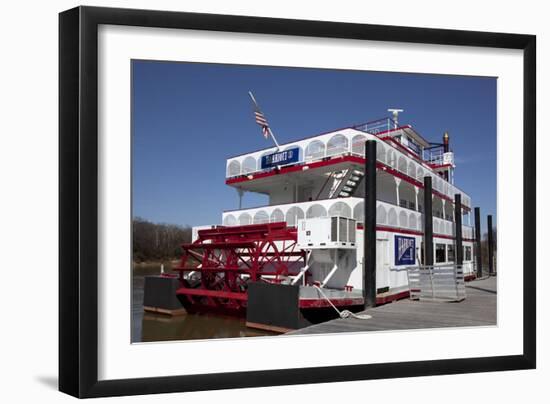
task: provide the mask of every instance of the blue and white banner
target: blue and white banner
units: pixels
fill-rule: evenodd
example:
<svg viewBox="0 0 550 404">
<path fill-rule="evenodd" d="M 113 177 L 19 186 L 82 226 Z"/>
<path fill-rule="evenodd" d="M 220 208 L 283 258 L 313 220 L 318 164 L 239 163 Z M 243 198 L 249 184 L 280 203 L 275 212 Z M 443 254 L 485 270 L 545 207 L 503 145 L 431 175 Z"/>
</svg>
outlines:
<svg viewBox="0 0 550 404">
<path fill-rule="evenodd" d="M 298 162 L 299 158 L 299 147 L 289 149 L 287 150 L 278 152 L 268 155 L 262 156 L 261 164 L 261 168 L 264 169 L 284 165 L 290 164 Z"/>
<path fill-rule="evenodd" d="M 415 237 L 410 237 L 395 235 L 395 265 L 415 265 L 415 255 L 416 251 L 415 244 Z"/>
</svg>

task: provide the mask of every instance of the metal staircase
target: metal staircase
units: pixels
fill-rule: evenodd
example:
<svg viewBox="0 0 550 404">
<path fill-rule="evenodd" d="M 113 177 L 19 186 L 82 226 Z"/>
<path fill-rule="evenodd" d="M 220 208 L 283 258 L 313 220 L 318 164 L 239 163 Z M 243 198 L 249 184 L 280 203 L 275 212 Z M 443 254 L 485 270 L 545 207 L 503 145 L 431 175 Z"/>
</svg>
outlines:
<svg viewBox="0 0 550 404">
<path fill-rule="evenodd" d="M 337 175 L 329 193 L 329 198 L 348 197 L 353 196 L 360 183 L 364 176 L 364 172 L 356 169 L 349 169 L 340 171 Z"/>
</svg>

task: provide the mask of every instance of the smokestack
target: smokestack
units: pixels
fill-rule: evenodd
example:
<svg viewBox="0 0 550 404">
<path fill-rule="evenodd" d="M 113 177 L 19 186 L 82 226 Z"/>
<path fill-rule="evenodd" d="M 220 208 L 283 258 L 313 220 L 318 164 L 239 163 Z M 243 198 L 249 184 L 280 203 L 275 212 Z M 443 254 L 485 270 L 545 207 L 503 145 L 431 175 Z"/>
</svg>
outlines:
<svg viewBox="0 0 550 404">
<path fill-rule="evenodd" d="M 449 136 L 448 132 L 445 132 L 443 136 L 443 143 L 444 153 L 450 152 L 449 151 Z"/>
</svg>

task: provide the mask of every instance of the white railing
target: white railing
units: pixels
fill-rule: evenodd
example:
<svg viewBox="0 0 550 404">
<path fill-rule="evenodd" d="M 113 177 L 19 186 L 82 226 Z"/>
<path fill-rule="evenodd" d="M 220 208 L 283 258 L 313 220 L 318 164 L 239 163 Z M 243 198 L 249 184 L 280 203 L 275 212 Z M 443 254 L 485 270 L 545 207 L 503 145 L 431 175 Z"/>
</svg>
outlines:
<svg viewBox="0 0 550 404">
<path fill-rule="evenodd" d="M 297 203 L 292 203 L 237 210 L 223 212 L 222 225 L 233 226 L 274 222 L 286 221 L 289 226 L 295 226 L 299 219 L 332 216 L 339 216 L 352 218 L 360 222 L 364 222 L 364 202 L 363 198 L 350 197 Z M 378 225 L 423 232 L 423 214 L 417 211 L 377 200 L 377 213 L 376 217 Z M 439 218 L 433 216 L 433 231 L 435 235 L 454 236 L 455 231 L 453 222 Z M 463 238 L 473 239 L 473 227 L 463 226 Z"/>
<path fill-rule="evenodd" d="M 423 182 L 424 176 L 431 176 L 433 189 L 441 194 L 453 199 L 455 194 L 461 194 L 463 204 L 471 209 L 471 200 L 469 196 L 434 172 L 428 165 L 407 155 L 403 152 L 373 135 L 355 129 L 348 128 L 339 131 L 318 136 L 287 144 L 281 145 L 280 151 L 295 148 L 299 149 L 299 161 L 291 164 L 305 164 L 337 156 L 348 155 L 364 156 L 364 146 L 366 140 L 374 140 L 378 141 L 377 150 L 377 160 L 382 163 L 419 182 Z M 231 178 L 243 175 L 252 175 L 272 169 L 261 169 L 262 156 L 276 152 L 276 147 L 234 157 L 227 160 L 227 167 L 226 178 Z"/>
<path fill-rule="evenodd" d="M 363 220 L 364 205 L 363 198 L 350 197 L 342 199 L 329 199 L 296 203 L 292 203 L 229 211 L 223 212 L 222 224 L 232 226 L 273 222 L 286 221 L 289 226 L 295 226 L 299 219 L 330 216 L 339 216 L 353 218 L 359 221 Z"/>
</svg>

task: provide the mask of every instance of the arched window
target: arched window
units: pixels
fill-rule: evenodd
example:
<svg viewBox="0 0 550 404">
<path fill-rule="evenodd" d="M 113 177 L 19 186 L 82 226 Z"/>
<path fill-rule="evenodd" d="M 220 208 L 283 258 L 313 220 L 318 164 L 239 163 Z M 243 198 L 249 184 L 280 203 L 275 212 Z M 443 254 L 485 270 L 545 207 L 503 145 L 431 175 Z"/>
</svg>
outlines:
<svg viewBox="0 0 550 404">
<path fill-rule="evenodd" d="M 395 209 L 391 207 L 388 213 L 388 224 L 393 226 L 397 226 L 397 213 Z"/>
<path fill-rule="evenodd" d="M 252 217 L 247 213 L 242 213 L 239 217 L 239 225 L 248 225 L 252 223 Z"/>
<path fill-rule="evenodd" d="M 403 210 L 399 213 L 399 226 L 402 228 L 408 228 L 409 226 L 407 213 Z"/>
<path fill-rule="evenodd" d="M 352 214 L 351 209 L 346 203 L 340 201 L 335 203 L 330 207 L 328 212 L 328 216 L 339 216 L 349 218 L 351 218 Z"/>
<path fill-rule="evenodd" d="M 233 177 L 241 174 L 241 166 L 238 160 L 233 160 L 228 164 L 227 171 L 227 176 L 229 177 Z"/>
<path fill-rule="evenodd" d="M 304 218 L 304 213 L 302 209 L 298 207 L 294 206 L 289 209 L 286 214 L 286 221 L 288 226 L 297 226 L 298 219 L 299 220 Z"/>
<path fill-rule="evenodd" d="M 362 135 L 358 134 L 360 135 L 355 135 L 352 139 L 352 153 L 357 154 L 363 156 L 365 152 L 365 146 L 366 136 Z"/>
<path fill-rule="evenodd" d="M 244 160 L 242 164 L 242 173 L 245 174 L 250 173 L 256 171 L 256 160 L 253 156 L 249 156 L 244 159 Z"/>
<path fill-rule="evenodd" d="M 377 160 L 382 162 L 385 163 L 386 161 L 386 152 L 384 144 L 381 142 L 377 142 Z"/>
<path fill-rule="evenodd" d="M 325 217 L 327 216 L 327 212 L 326 210 L 322 205 L 318 204 L 314 204 L 307 209 L 306 214 L 306 218 L 310 218 Z"/>
<path fill-rule="evenodd" d="M 435 178 L 437 178 L 436 184 L 436 188 L 439 192 L 443 192 L 443 181 L 439 175 Z"/>
<path fill-rule="evenodd" d="M 226 215 L 223 221 L 223 224 L 226 226 L 233 226 L 237 225 L 237 220 L 234 215 L 230 214 L 228 215 Z"/>
<path fill-rule="evenodd" d="M 396 161 L 395 152 L 391 149 L 393 148 L 388 148 L 388 150 L 386 154 L 386 164 L 392 167 L 395 167 L 396 165 Z"/>
<path fill-rule="evenodd" d="M 381 205 L 379 205 L 376 210 L 377 218 L 377 220 L 376 218 L 378 224 L 386 224 L 387 222 L 387 213 L 385 208 Z"/>
<path fill-rule="evenodd" d="M 327 146 L 327 156 L 338 155 L 346 152 L 349 150 L 349 146 L 347 137 L 341 134 L 336 134 L 328 141 Z"/>
<path fill-rule="evenodd" d="M 404 156 L 400 156 L 398 160 L 398 170 L 406 174 L 407 172 L 407 161 L 405 157 Z"/>
<path fill-rule="evenodd" d="M 259 210 L 261 211 L 256 212 L 253 219 L 253 223 L 256 224 L 265 223 L 269 222 L 269 216 L 266 211 L 263 210 Z"/>
<path fill-rule="evenodd" d="M 416 172 L 415 163 L 412 161 L 410 161 L 408 165 L 408 176 L 412 178 L 415 178 L 416 176 Z"/>
<path fill-rule="evenodd" d="M 358 222 L 363 222 L 364 220 L 364 202 L 360 202 L 354 207 L 353 212 L 353 218 Z"/>
<path fill-rule="evenodd" d="M 315 140 L 311 142 L 310 142 L 306 148 L 305 157 L 306 160 L 313 160 L 323 158 L 325 155 L 325 146 L 323 142 L 319 140 Z"/>
<path fill-rule="evenodd" d="M 270 221 L 273 222 L 281 222 L 285 221 L 285 217 L 283 212 L 279 209 L 277 208 L 271 213 L 270 217 Z"/>
<path fill-rule="evenodd" d="M 414 213 L 410 213 L 409 216 L 409 227 L 412 229 L 416 230 L 417 228 L 417 218 L 415 214 Z"/>
<path fill-rule="evenodd" d="M 423 183 L 424 179 L 424 173 L 423 169 L 419 166 L 417 169 L 416 176 L 417 180 Z"/>
</svg>

